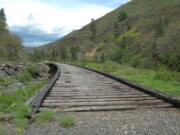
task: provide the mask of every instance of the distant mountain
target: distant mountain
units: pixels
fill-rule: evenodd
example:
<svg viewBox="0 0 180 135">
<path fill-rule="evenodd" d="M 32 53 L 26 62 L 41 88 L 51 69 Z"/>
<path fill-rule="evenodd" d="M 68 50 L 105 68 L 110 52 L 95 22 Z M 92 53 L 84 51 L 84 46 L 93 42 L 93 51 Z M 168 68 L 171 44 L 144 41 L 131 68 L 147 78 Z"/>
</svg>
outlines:
<svg viewBox="0 0 180 135">
<path fill-rule="evenodd" d="M 110 13 L 97 20 L 91 22 L 93 23 L 84 26 L 82 29 L 75 31 L 56 41 L 48 44 L 40 48 L 41 51 L 46 54 L 45 57 L 57 60 L 62 59 L 76 59 L 76 54 L 78 57 L 78 59 L 88 58 L 89 59 L 95 59 L 98 61 L 108 60 L 112 60 L 121 63 L 129 64 L 135 67 L 149 68 L 153 68 L 161 65 L 165 65 L 172 69 L 180 70 L 180 0 L 132 0 L 132 1 L 122 6 Z"/>
</svg>

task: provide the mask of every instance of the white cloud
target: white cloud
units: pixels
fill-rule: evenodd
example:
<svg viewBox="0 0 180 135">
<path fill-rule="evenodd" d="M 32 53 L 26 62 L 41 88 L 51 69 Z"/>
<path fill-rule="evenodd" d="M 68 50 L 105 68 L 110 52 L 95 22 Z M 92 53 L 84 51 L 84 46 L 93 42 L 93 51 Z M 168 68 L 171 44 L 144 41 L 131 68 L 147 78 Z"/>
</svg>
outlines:
<svg viewBox="0 0 180 135">
<path fill-rule="evenodd" d="M 58 8 L 54 6 L 48 6 L 46 3 L 29 0 L 25 1 L 20 0 L 8 1 L 3 0 L 3 6 L 5 9 L 7 16 L 7 21 L 9 26 L 11 27 L 17 25 L 31 24 L 37 25 L 47 32 L 52 32 L 53 28 L 56 27 L 64 27 L 65 30 L 64 33 L 65 34 L 70 31 L 74 29 L 78 29 L 82 27 L 84 25 L 88 23 L 89 23 L 91 18 L 98 18 L 113 9 L 110 8 L 96 5 L 88 4 L 84 4 L 83 6 L 79 7 L 74 7 L 68 8 L 59 6 Z M 32 17 L 31 18 L 31 19 L 28 18 Z"/>
<path fill-rule="evenodd" d="M 82 2 L 78 3 L 78 1 L 74 0 L 75 3 L 69 3 L 66 1 L 62 0 L 54 0 L 50 1 L 44 0 L 0 0 L 0 8 L 5 8 L 5 10 L 7 17 L 7 22 L 10 28 L 16 27 L 21 28 L 18 26 L 22 26 L 22 29 L 25 25 L 28 26 L 33 26 L 37 27 L 48 34 L 52 34 L 56 33 L 57 34 L 61 37 L 66 34 L 74 30 L 78 29 L 82 27 L 90 22 L 91 18 L 95 18 L 96 19 L 104 15 L 114 9 L 111 7 L 103 6 L 90 3 Z M 69 0 L 69 2 L 73 2 L 73 0 Z M 25 38 L 24 40 L 25 44 L 26 44 Z M 117 1 L 122 1 L 120 0 L 114 0 Z M 57 5 L 55 2 L 57 1 Z"/>
</svg>

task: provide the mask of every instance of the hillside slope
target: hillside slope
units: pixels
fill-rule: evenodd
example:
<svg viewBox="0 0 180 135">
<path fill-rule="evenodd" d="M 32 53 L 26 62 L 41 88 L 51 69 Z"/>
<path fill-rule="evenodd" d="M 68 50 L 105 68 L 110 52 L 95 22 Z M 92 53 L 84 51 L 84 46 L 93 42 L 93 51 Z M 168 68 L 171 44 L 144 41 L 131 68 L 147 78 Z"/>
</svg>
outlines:
<svg viewBox="0 0 180 135">
<path fill-rule="evenodd" d="M 95 21 L 90 24 L 85 26 L 81 29 L 73 32 L 59 40 L 41 47 L 40 49 L 44 55 L 43 55 L 46 59 L 61 60 L 68 60 L 72 59 L 76 60 L 76 56 L 79 59 L 85 58 L 95 59 L 98 61 L 110 60 L 115 61 L 121 63 L 129 64 L 135 67 L 149 68 L 153 68 L 159 65 L 165 65 L 174 70 L 180 70 L 180 7 L 180 0 L 134 0 L 122 6 L 110 13 Z M 95 29 L 94 31 L 92 27 Z"/>
</svg>

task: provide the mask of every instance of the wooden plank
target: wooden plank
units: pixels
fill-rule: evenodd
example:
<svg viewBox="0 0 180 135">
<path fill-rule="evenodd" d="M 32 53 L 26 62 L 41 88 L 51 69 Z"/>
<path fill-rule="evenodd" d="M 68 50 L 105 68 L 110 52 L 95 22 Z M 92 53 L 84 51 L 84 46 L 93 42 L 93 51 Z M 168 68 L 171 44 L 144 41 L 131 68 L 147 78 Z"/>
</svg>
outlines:
<svg viewBox="0 0 180 135">
<path fill-rule="evenodd" d="M 57 107 L 60 106 L 72 107 L 83 106 L 100 106 L 115 105 L 150 105 L 157 104 L 161 104 L 165 103 L 164 101 L 160 100 L 156 99 L 158 100 L 153 100 L 137 101 L 138 102 L 130 101 L 115 101 L 101 102 L 103 101 L 99 102 L 79 102 L 63 103 L 45 103 L 45 102 L 41 105 L 46 107 L 49 106 Z"/>
<path fill-rule="evenodd" d="M 141 97 L 139 98 L 108 98 L 94 99 L 48 99 L 44 100 L 44 103 L 51 103 L 55 102 L 56 104 L 56 102 L 61 103 L 78 102 L 94 102 L 109 101 L 137 101 L 150 100 L 154 100 L 158 98 L 152 97 L 147 97 L 143 98 Z"/>
<path fill-rule="evenodd" d="M 95 94 L 95 92 L 98 94 L 115 94 L 120 95 L 118 94 L 123 95 L 140 95 L 145 93 L 139 92 L 127 92 L 129 93 L 121 92 L 123 93 L 119 92 L 115 91 L 116 92 L 108 91 L 100 91 L 102 92 L 95 91 L 90 91 L 92 92 L 86 91 L 74 91 L 70 92 L 68 91 L 64 92 L 66 91 L 60 92 L 62 91 L 56 92 L 52 91 L 51 93 L 50 91 L 50 95 L 55 95 L 53 94 L 58 95 L 56 94 L 62 95 L 66 95 L 67 94 L 72 95 L 76 94 L 75 95 L 81 94 L 79 95 L 84 94 L 89 94 L 87 93 L 92 94 L 92 93 Z"/>
<path fill-rule="evenodd" d="M 68 88 L 69 87 L 64 88 L 60 87 L 62 88 L 56 88 L 52 87 L 54 88 L 50 91 L 70 91 L 74 90 L 85 91 L 111 91 L 126 92 L 139 92 L 144 93 L 142 92 L 137 90 L 131 89 L 133 90 L 125 89 L 114 89 L 109 87 L 107 88 L 101 88 L 95 87 L 97 88 L 89 87 L 74 87 L 74 88 L 72 87 Z"/>
<path fill-rule="evenodd" d="M 123 88 L 121 89 L 127 88 L 134 89 L 130 87 L 123 84 L 117 83 L 119 84 L 113 85 L 112 85 L 98 84 L 101 82 L 99 82 L 93 86 L 90 87 L 92 87 L 96 86 L 97 87 L 111 87 L 112 88 L 113 87 L 115 89 L 120 89 Z M 64 86 L 61 82 L 58 83 L 57 83 L 53 86 L 55 87 L 59 87 L 57 88 L 62 87 L 67 87 L 67 86 L 66 82 Z M 70 87 L 79 87 L 81 87 L 76 85 L 76 86 L 74 85 L 78 83 L 77 82 L 75 83 L 71 83 L 71 85 L 71 86 L 70 85 L 70 84 L 68 84 Z"/>
<path fill-rule="evenodd" d="M 135 94 L 131 93 L 133 94 L 129 93 L 81 93 L 77 94 L 79 93 L 75 94 L 51 94 L 51 92 L 48 96 L 59 97 L 70 96 L 74 97 L 77 96 L 119 96 L 120 95 L 131 96 L 135 95 L 139 96 L 148 95 L 146 94 Z"/>
<path fill-rule="evenodd" d="M 124 90 L 135 91 L 139 91 L 134 89 L 128 87 L 128 88 L 123 87 L 117 88 L 116 88 L 109 86 L 103 87 L 95 85 L 93 86 L 86 87 L 76 86 L 68 85 L 64 85 L 60 87 L 58 87 L 55 85 L 52 90 L 57 90 L 62 89 L 60 90 L 65 89 L 66 90 L 67 89 L 71 90 L 72 89 L 79 89 L 83 90 L 84 89 L 99 90 L 105 90 L 105 89 L 109 90 L 107 89 L 111 90 L 115 90 L 119 91 Z"/>
<path fill-rule="evenodd" d="M 83 92 L 81 93 L 86 92 L 88 92 L 93 93 L 91 92 L 95 93 L 94 92 L 98 93 L 105 92 L 120 93 L 135 93 L 144 94 L 144 92 L 136 91 L 129 91 L 125 90 L 121 91 L 115 90 L 95 90 L 87 89 L 81 90 L 77 89 L 71 90 L 66 90 L 62 89 L 64 90 L 52 90 L 51 93 L 61 94 L 62 93 L 73 93 L 78 92 L 76 93 Z"/>
<path fill-rule="evenodd" d="M 132 96 L 124 95 L 119 95 L 111 96 L 113 95 L 109 96 L 105 95 L 107 96 L 62 96 L 58 95 L 56 96 L 49 96 L 45 98 L 48 99 L 53 99 L 51 98 L 55 99 L 53 98 L 60 99 L 67 99 L 65 98 L 70 99 L 91 99 L 106 98 L 127 98 L 142 97 L 152 97 L 149 95 L 140 95 L 142 96 L 136 95 L 130 95 Z"/>
<path fill-rule="evenodd" d="M 113 110 L 115 111 L 122 110 L 120 111 L 125 110 L 123 111 L 130 110 L 145 109 L 160 108 L 169 108 L 173 106 L 169 104 L 165 104 L 163 105 L 154 105 L 153 107 L 151 106 L 143 106 L 139 107 L 141 106 L 130 105 L 122 106 L 123 105 L 119 106 L 120 105 L 114 106 L 92 106 L 80 107 L 64 108 L 50 108 L 53 110 L 57 112 L 75 112 L 90 111 L 108 111 Z"/>
</svg>

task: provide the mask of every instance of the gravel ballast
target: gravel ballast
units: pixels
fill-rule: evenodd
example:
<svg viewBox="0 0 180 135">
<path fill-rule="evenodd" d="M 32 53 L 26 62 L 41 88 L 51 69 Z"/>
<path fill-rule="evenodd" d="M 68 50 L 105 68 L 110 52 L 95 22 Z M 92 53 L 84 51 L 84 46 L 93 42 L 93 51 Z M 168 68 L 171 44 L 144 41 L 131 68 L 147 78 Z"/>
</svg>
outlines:
<svg viewBox="0 0 180 135">
<path fill-rule="evenodd" d="M 66 129 L 60 126 L 58 122 L 56 121 L 51 122 L 46 124 L 42 126 L 37 125 L 36 123 L 32 123 L 26 131 L 26 135 L 180 135 L 180 110 L 171 108 L 173 109 L 160 109 L 146 110 L 124 111 L 118 111 L 96 112 L 82 112 L 66 113 L 66 115 L 71 115 L 75 118 L 76 122 L 75 126 L 71 128 Z M 56 113 L 57 117 L 59 117 L 64 114 L 60 113 Z"/>
</svg>

